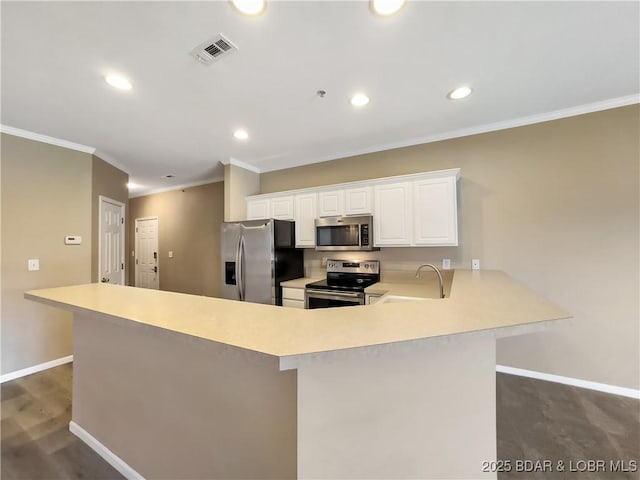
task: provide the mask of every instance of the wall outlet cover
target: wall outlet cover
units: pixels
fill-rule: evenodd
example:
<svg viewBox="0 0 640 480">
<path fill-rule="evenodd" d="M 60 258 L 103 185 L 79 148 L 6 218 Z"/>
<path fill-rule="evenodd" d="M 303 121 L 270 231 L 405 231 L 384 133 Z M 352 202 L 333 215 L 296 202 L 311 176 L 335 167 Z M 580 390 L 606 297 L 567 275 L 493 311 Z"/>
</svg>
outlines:
<svg viewBox="0 0 640 480">
<path fill-rule="evenodd" d="M 480 260 L 478 259 L 472 259 L 472 270 L 480 270 Z"/>
<path fill-rule="evenodd" d="M 29 259 L 28 262 L 28 271 L 39 271 L 40 269 L 39 263 L 39 259 Z"/>
<path fill-rule="evenodd" d="M 70 236 L 66 236 L 65 239 L 65 244 L 68 245 L 80 245 L 82 242 L 82 237 L 78 235 L 72 235 Z"/>
<path fill-rule="evenodd" d="M 447 258 L 444 258 L 442 261 L 442 268 L 446 270 L 450 269 L 451 267 L 451 260 Z"/>
</svg>

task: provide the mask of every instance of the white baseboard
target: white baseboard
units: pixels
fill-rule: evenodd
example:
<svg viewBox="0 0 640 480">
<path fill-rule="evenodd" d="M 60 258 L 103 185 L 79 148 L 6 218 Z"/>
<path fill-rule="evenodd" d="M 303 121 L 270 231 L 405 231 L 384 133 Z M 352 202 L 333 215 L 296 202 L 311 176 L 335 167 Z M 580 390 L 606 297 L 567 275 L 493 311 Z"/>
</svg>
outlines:
<svg viewBox="0 0 640 480">
<path fill-rule="evenodd" d="M 74 421 L 70 421 L 69 426 L 69 430 L 98 454 L 128 480 L 145 480 L 144 477 L 135 470 L 93 436 Z"/>
<path fill-rule="evenodd" d="M 16 371 L 5 374 L 0 376 L 0 383 L 2 383 L 22 377 L 45 370 L 61 365 L 68 363 L 73 362 L 73 355 L 69 355 L 71 356 L 64 357 L 30 367 Z"/>
<path fill-rule="evenodd" d="M 632 398 L 636 399 L 640 399 L 640 390 L 628 388 L 590 381 L 540 372 L 501 365 L 496 365 L 496 371 L 503 373 L 521 376 L 579 387 Z"/>
</svg>

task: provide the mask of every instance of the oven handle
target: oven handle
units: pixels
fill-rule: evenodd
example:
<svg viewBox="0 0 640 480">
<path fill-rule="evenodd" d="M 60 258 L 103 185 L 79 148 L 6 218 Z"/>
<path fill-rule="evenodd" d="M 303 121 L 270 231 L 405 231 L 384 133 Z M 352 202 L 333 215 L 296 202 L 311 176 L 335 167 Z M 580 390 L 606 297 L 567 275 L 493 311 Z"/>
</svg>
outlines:
<svg viewBox="0 0 640 480">
<path fill-rule="evenodd" d="M 305 295 L 311 297 L 323 299 L 333 300 L 352 299 L 363 298 L 365 294 L 356 292 L 328 292 L 324 290 L 305 289 Z"/>
</svg>

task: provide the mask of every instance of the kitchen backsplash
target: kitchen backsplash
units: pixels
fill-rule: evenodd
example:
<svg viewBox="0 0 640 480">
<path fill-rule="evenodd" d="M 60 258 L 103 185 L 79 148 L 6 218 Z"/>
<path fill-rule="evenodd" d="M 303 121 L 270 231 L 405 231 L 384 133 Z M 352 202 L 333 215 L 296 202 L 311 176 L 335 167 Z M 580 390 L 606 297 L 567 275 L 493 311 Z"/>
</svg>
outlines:
<svg viewBox="0 0 640 480">
<path fill-rule="evenodd" d="M 402 281 L 409 282 L 414 280 L 415 272 L 419 265 L 426 263 L 432 263 L 440 268 L 443 258 L 450 258 L 452 269 L 466 269 L 470 268 L 459 259 L 456 247 L 437 247 L 433 248 L 384 248 L 379 251 L 367 252 L 325 252 L 312 249 L 305 249 L 304 256 L 305 277 L 321 277 L 325 275 L 327 269 L 323 264 L 323 258 L 330 259 L 353 260 L 379 260 L 381 268 L 381 281 Z"/>
</svg>

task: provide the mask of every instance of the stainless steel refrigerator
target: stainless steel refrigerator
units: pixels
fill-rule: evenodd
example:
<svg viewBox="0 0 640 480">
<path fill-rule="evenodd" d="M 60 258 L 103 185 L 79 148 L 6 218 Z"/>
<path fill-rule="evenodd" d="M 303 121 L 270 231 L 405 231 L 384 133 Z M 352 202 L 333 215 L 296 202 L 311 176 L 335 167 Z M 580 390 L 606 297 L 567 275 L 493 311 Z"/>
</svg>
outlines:
<svg viewBox="0 0 640 480">
<path fill-rule="evenodd" d="M 295 249 L 295 223 L 290 221 L 268 219 L 223 223 L 221 239 L 222 298 L 258 303 L 282 305 L 282 290 L 280 282 L 304 276 L 303 257 L 303 249 Z"/>
</svg>

